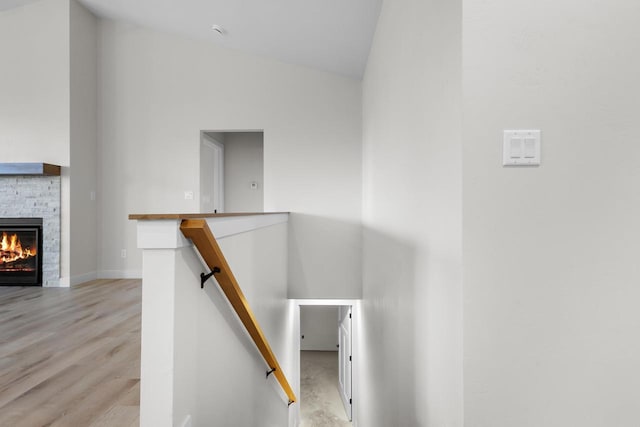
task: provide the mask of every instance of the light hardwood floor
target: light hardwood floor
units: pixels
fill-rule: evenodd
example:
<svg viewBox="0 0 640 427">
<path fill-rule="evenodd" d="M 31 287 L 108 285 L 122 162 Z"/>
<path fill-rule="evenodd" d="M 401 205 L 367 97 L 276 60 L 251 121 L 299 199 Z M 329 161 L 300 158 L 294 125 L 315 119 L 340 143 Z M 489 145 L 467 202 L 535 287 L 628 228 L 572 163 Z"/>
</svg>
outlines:
<svg viewBox="0 0 640 427">
<path fill-rule="evenodd" d="M 25 427 L 52 426 L 85 427 L 112 426 L 122 427 L 137 426 L 139 422 L 140 342 L 141 285 L 140 280 L 98 280 L 69 289 L 30 287 L 0 287 L 0 426 Z"/>
</svg>

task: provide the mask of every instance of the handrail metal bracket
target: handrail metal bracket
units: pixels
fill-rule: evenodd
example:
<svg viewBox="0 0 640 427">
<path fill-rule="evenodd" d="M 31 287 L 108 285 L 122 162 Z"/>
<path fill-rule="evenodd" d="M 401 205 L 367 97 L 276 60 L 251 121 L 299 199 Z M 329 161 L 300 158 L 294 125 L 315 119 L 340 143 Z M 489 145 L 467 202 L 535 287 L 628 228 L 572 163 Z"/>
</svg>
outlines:
<svg viewBox="0 0 640 427">
<path fill-rule="evenodd" d="M 270 370 L 266 371 L 266 378 L 268 378 L 272 373 L 276 371 L 276 368 L 271 368 Z"/>
<path fill-rule="evenodd" d="M 289 406 L 293 403 L 295 402 L 291 400 L 288 401 L 288 406 Z"/>
<path fill-rule="evenodd" d="M 202 272 L 200 276 L 201 280 L 201 289 L 203 289 L 204 285 L 205 282 L 212 276 L 216 273 L 218 273 L 221 271 L 219 267 L 214 267 L 212 271 L 211 272 L 207 274 L 203 273 Z"/>
</svg>

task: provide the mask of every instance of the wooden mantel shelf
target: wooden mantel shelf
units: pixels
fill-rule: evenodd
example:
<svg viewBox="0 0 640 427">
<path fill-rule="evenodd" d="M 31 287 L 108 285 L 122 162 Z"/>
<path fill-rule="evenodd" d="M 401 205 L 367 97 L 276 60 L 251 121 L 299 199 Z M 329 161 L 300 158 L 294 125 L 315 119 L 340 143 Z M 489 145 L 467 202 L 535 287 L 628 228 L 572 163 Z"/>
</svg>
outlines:
<svg viewBox="0 0 640 427">
<path fill-rule="evenodd" d="M 45 163 L 0 163 L 0 176 L 61 176 L 61 166 Z"/>
<path fill-rule="evenodd" d="M 129 220 L 157 220 L 180 219 L 194 219 L 213 218 L 236 217 L 247 216 L 264 215 L 285 214 L 289 212 L 262 212 L 258 213 L 195 213 L 161 214 L 129 214 Z"/>
</svg>

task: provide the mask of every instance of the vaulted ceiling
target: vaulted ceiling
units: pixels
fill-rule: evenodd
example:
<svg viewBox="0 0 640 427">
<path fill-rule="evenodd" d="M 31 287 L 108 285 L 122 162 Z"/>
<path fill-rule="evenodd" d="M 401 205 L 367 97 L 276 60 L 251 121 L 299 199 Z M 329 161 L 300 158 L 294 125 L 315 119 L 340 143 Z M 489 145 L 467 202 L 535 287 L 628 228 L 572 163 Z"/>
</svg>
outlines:
<svg viewBox="0 0 640 427">
<path fill-rule="evenodd" d="M 78 0 L 98 16 L 120 20 L 146 27 L 206 40 L 226 47 L 276 59 L 284 62 L 297 64 L 357 78 L 362 77 L 366 63 L 382 0 Z M 0 0 L 0 10 L 22 5 L 35 0 Z M 213 24 L 223 28 L 223 35 L 212 29 Z"/>
</svg>

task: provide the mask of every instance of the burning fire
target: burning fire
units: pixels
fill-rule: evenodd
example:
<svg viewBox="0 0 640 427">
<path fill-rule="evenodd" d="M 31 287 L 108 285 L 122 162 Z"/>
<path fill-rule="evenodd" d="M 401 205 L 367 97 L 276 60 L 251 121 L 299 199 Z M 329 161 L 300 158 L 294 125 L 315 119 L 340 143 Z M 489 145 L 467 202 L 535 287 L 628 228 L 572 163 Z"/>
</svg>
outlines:
<svg viewBox="0 0 640 427">
<path fill-rule="evenodd" d="M 9 235 L 3 231 L 2 235 L 2 239 L 0 242 L 0 261 L 4 263 L 13 262 L 22 259 L 26 259 L 36 255 L 36 249 L 27 247 L 23 248 L 17 234 Z"/>
</svg>

